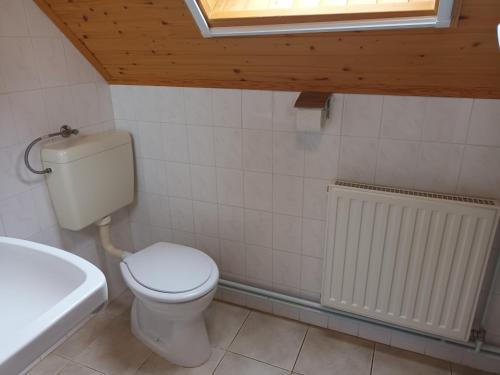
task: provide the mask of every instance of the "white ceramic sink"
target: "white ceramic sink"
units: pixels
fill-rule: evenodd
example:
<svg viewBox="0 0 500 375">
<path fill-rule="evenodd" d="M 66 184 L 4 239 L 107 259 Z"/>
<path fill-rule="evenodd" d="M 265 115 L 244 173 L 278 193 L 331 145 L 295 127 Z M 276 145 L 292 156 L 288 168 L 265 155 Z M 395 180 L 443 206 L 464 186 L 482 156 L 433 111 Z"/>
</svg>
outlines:
<svg viewBox="0 0 500 375">
<path fill-rule="evenodd" d="M 66 251 L 32 242 L 4 237 L 0 238 L 0 374 L 22 374 L 32 363 L 49 350 L 74 328 L 107 302 L 107 285 L 103 273 L 89 262 Z"/>
</svg>

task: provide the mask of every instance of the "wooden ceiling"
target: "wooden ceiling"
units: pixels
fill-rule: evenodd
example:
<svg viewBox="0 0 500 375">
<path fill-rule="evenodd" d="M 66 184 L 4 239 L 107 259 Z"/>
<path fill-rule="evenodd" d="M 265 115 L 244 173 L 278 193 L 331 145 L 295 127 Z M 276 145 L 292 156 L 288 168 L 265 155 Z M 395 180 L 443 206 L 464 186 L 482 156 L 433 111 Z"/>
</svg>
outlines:
<svg viewBox="0 0 500 375">
<path fill-rule="evenodd" d="M 463 0 L 458 26 L 447 29 L 426 29 L 274 36 L 206 39 L 202 38 L 183 0 L 35 0 L 42 9 L 60 28 L 111 84 L 129 84 L 240 88 L 310 91 L 493 98 L 500 98 L 500 53 L 496 36 L 496 26 L 500 21 L 500 0 Z"/>
</svg>

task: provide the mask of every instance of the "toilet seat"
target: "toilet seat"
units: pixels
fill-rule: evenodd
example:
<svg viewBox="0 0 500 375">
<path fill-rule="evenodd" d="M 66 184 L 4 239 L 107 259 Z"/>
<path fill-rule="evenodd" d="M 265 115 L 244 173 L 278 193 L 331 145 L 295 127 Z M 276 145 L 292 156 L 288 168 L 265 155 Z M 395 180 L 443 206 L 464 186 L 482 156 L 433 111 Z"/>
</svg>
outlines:
<svg viewBox="0 0 500 375">
<path fill-rule="evenodd" d="M 219 276 L 218 268 L 213 260 L 201 251 L 185 246 L 170 243 L 160 242 L 150 246 L 125 258 L 120 264 L 122 274 L 128 286 L 147 299 L 163 303 L 180 303 L 194 300 L 203 296 L 216 287 Z"/>
</svg>

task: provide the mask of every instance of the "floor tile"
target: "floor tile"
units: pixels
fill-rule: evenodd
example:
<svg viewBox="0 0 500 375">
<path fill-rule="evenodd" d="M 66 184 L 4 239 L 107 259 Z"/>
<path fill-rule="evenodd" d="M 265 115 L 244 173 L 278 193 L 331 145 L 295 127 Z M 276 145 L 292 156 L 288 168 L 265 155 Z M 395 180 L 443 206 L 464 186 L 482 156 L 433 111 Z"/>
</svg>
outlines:
<svg viewBox="0 0 500 375">
<path fill-rule="evenodd" d="M 296 322 L 276 317 L 255 312 L 252 312 L 241 329 L 236 338 L 230 347 L 230 351 L 236 353 L 276 366 L 289 370 L 291 370 L 295 362 L 307 330 L 307 326 Z"/>
<path fill-rule="evenodd" d="M 47 356 L 30 370 L 27 375 L 54 375 L 70 362 L 65 359 L 53 354 L 50 354 Z"/>
<path fill-rule="evenodd" d="M 112 316 L 116 316 L 120 315 L 131 308 L 134 297 L 130 290 L 127 290 L 119 296 L 113 300 L 108 304 L 103 312 Z"/>
<path fill-rule="evenodd" d="M 224 357 L 221 363 L 213 375 L 288 375 L 289 372 L 279 368 L 242 356 L 228 352 Z"/>
<path fill-rule="evenodd" d="M 76 357 L 76 361 L 87 366 L 110 375 L 121 374 L 119 375 L 134 374 L 152 352 L 147 347 L 134 337 L 130 330 L 130 323 L 128 310 L 124 313 L 116 318 L 88 348 Z"/>
<path fill-rule="evenodd" d="M 447 362 L 418 354 L 398 349 L 393 348 L 383 345 L 376 345 L 375 353 L 373 363 L 372 375 L 398 375 L 402 374 L 409 375 L 447 375 L 451 374 L 450 364 Z"/>
<path fill-rule="evenodd" d="M 452 363 L 451 365 L 452 371 L 452 375 L 493 375 L 493 373 L 491 373 L 463 366 Z"/>
<path fill-rule="evenodd" d="M 60 345 L 53 353 L 59 354 L 67 358 L 74 359 L 84 351 L 101 334 L 112 321 L 113 317 L 104 313 L 100 313 L 91 319 L 81 328 Z"/>
<path fill-rule="evenodd" d="M 210 340 L 212 346 L 220 348 L 227 349 L 243 324 L 249 313 L 248 309 L 243 308 L 232 305 L 214 301 L 205 312 L 205 317 L 207 325 L 207 329 Z"/>
<path fill-rule="evenodd" d="M 307 335 L 298 359 L 293 371 L 305 375 L 329 375 L 333 374 L 352 375 L 369 375 L 371 366 L 373 351 L 373 344 L 367 341 L 361 339 L 327 330 L 315 328 L 310 328 Z"/>
<path fill-rule="evenodd" d="M 220 349 L 214 348 L 211 356 L 208 361 L 199 367 L 193 368 L 186 368 L 175 365 L 167 361 L 158 355 L 154 353 L 146 360 L 136 373 L 136 375 L 212 375 L 215 369 L 220 362 L 226 351 Z"/>
<path fill-rule="evenodd" d="M 102 375 L 102 373 L 96 371 L 84 366 L 74 363 L 72 363 L 67 366 L 60 372 L 57 373 L 57 375 Z"/>
</svg>

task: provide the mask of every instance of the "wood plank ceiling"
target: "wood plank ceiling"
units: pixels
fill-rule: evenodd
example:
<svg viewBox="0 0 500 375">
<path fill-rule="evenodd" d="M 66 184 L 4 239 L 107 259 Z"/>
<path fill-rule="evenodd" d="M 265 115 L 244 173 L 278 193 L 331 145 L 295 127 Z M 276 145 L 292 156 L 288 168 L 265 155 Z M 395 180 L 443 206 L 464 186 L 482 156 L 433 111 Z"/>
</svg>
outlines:
<svg viewBox="0 0 500 375">
<path fill-rule="evenodd" d="M 61 29 L 111 84 L 129 84 L 238 88 L 410 95 L 500 98 L 500 53 L 496 36 L 496 26 L 500 21 L 500 0 L 463 0 L 458 26 L 447 29 L 423 29 L 274 36 L 204 39 L 200 34 L 183 0 L 35 0 L 43 10 Z"/>
</svg>

